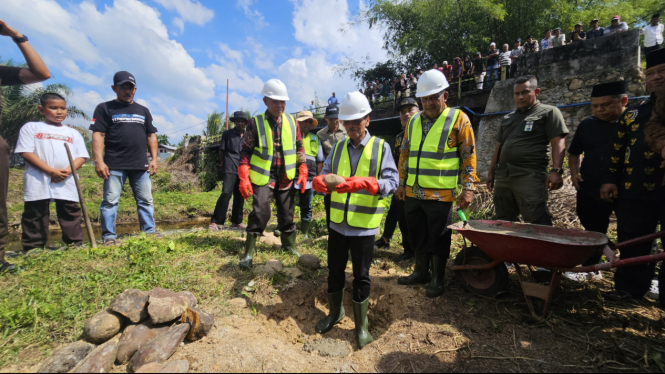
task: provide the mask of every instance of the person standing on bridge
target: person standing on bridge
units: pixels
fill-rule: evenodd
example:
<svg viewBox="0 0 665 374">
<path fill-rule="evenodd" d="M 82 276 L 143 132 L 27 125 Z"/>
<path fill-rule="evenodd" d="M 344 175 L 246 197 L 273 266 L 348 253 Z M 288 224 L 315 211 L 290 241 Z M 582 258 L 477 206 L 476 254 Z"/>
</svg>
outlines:
<svg viewBox="0 0 665 374">
<path fill-rule="evenodd" d="M 466 114 L 459 109 L 447 107 L 448 92 L 446 90 L 449 85 L 443 74 L 435 70 L 425 72 L 419 81 L 416 96 L 422 99 L 423 111 L 412 116 L 405 133 L 399 163 L 399 187 L 395 195 L 397 199 L 405 200 L 405 211 L 412 247 L 415 252 L 415 269 L 411 275 L 398 278 L 398 284 L 403 285 L 426 284 L 426 297 L 437 297 L 443 294 L 445 269 L 450 255 L 452 232 L 448 227 L 452 222 L 453 202 L 457 201 L 460 208 L 465 209 L 472 203 L 475 184 L 479 181 L 476 175 L 475 139 L 471 123 Z M 461 164 L 463 190 L 458 196 L 456 191 Z M 432 271 L 430 275 L 430 262 Z"/>
<path fill-rule="evenodd" d="M 339 107 L 332 105 L 327 107 L 324 117 L 328 126 L 322 129 L 316 134 L 321 143 L 324 157 L 327 159 L 333 146 L 338 142 L 346 138 L 347 136 L 347 132 L 343 124 L 339 120 Z M 330 212 L 331 196 L 327 193 L 324 197 L 324 204 L 326 212 L 327 227 L 330 228 Z"/>
<path fill-rule="evenodd" d="M 487 178 L 487 185 L 490 191 L 494 191 L 494 199 L 496 219 L 507 221 L 518 221 L 520 214 L 524 222 L 552 226 L 551 215 L 547 206 L 548 190 L 557 190 L 563 186 L 562 169 L 565 153 L 565 138 L 568 132 L 562 113 L 557 107 L 541 104 L 537 98 L 540 93 L 536 77 L 528 75 L 518 78 L 514 84 L 514 98 L 518 109 L 504 116 L 498 134 L 496 144 Z M 551 143 L 553 168 L 548 173 L 547 169 L 550 161 L 548 157 L 548 147 Z"/>
<path fill-rule="evenodd" d="M 368 320 L 367 316 L 371 286 L 369 272 L 373 259 L 374 248 L 373 243 L 383 216 L 387 197 L 394 192 L 398 185 L 398 174 L 389 146 L 384 140 L 370 135 L 367 130 L 371 108 L 366 98 L 358 92 L 350 92 L 342 100 L 339 117 L 344 123 L 348 132 L 348 139 L 337 142 L 328 156 L 321 175 L 313 179 L 313 185 L 316 191 L 331 195 L 331 221 L 328 244 L 328 264 L 329 270 L 327 294 L 329 301 L 329 315 L 315 325 L 316 332 L 323 334 L 331 330 L 345 315 L 343 305 L 345 282 L 345 272 L 350 251 L 353 271 L 353 303 L 356 338 L 361 349 L 374 340 L 368 330 Z M 347 181 L 337 185 L 335 191 L 329 191 L 323 180 L 324 176 L 331 173 L 344 177 Z"/>
<path fill-rule="evenodd" d="M 296 176 L 296 167 L 300 173 L 296 183 L 301 187 L 300 192 L 304 193 L 306 186 L 308 173 L 305 154 L 299 125 L 290 114 L 285 113 L 286 102 L 289 98 L 286 87 L 280 80 L 270 79 L 265 84 L 261 93 L 264 97 L 263 101 L 267 108 L 265 112 L 252 118 L 249 122 L 247 132 L 244 137 L 238 174 L 240 179 L 240 190 L 244 198 L 253 197 L 253 209 L 248 218 L 247 237 L 245 244 L 245 252 L 239 263 L 241 270 L 251 270 L 257 240 L 263 233 L 271 216 L 271 197 L 275 198 L 282 248 L 299 257 L 296 247 L 296 227 L 294 221 L 294 203 L 295 191 L 292 187 Z"/>
<path fill-rule="evenodd" d="M 333 92 L 331 97 L 328 100 L 328 105 L 339 105 L 339 102 L 336 96 L 335 92 Z"/>
<path fill-rule="evenodd" d="M 321 144 L 317 136 L 309 132 L 318 125 L 318 121 L 314 118 L 312 113 L 308 111 L 303 111 L 298 114 L 296 120 L 299 124 L 305 155 L 308 173 L 305 192 L 301 192 L 301 186 L 296 182 L 295 187 L 299 194 L 299 201 L 301 220 L 300 229 L 307 239 L 312 215 L 312 201 L 313 197 L 312 180 L 316 176 L 321 172 L 325 159 Z M 296 176 L 296 180 L 300 180 L 298 171 Z"/>
</svg>

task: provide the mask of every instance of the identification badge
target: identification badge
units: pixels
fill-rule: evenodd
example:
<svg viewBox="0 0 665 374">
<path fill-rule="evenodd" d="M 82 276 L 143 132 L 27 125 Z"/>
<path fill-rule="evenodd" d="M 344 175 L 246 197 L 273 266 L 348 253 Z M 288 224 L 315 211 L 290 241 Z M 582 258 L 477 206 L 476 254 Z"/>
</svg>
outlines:
<svg viewBox="0 0 665 374">
<path fill-rule="evenodd" d="M 532 131 L 533 127 L 533 121 L 527 121 L 524 130 L 525 132 L 529 132 Z"/>
</svg>

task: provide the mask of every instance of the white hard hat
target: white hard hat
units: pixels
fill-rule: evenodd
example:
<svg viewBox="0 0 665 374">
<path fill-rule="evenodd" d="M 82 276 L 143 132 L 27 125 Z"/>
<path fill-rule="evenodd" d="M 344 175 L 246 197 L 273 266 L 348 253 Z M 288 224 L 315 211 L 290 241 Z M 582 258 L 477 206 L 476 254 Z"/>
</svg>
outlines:
<svg viewBox="0 0 665 374">
<path fill-rule="evenodd" d="M 362 118 L 368 115 L 372 110 L 368 100 L 365 95 L 357 91 L 347 93 L 341 101 L 338 119 L 344 121 L 349 121 Z"/>
<path fill-rule="evenodd" d="M 433 95 L 440 92 L 449 87 L 449 85 L 443 73 L 436 69 L 432 69 L 427 71 L 422 74 L 417 83 L 417 88 L 416 97 L 420 98 L 428 96 Z"/>
<path fill-rule="evenodd" d="M 281 101 L 288 101 L 289 99 L 286 87 L 283 82 L 277 79 L 269 79 L 265 84 L 261 92 L 264 97 L 272 98 L 270 99 Z"/>
</svg>

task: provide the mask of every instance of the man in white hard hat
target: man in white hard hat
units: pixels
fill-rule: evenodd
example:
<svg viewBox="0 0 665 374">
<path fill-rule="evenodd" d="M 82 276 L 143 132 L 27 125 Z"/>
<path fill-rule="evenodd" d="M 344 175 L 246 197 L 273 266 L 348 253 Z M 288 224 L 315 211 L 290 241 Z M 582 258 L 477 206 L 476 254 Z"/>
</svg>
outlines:
<svg viewBox="0 0 665 374">
<path fill-rule="evenodd" d="M 241 269 L 246 270 L 251 269 L 257 239 L 263 233 L 271 216 L 271 197 L 275 198 L 282 245 L 282 249 L 287 250 L 299 257 L 295 247 L 296 227 L 294 223 L 294 203 L 295 191 L 292 187 L 295 181 L 300 187 L 301 193 L 305 191 L 308 172 L 302 138 L 299 125 L 290 114 L 285 113 L 286 100 L 289 100 L 286 87 L 280 80 L 272 79 L 265 83 L 262 92 L 267 111 L 250 119 L 243 143 L 240 164 L 238 171 L 240 182 L 239 188 L 244 198 L 253 197 L 253 210 L 248 219 L 245 253 L 239 264 Z M 296 167 L 300 173 L 296 181 Z"/>
<path fill-rule="evenodd" d="M 426 296 L 437 297 L 443 294 L 444 276 L 447 261 L 450 255 L 451 241 L 451 231 L 448 227 L 452 222 L 453 203 L 457 200 L 459 207 L 465 209 L 471 204 L 476 183 L 480 181 L 476 175 L 476 159 L 474 134 L 470 120 L 464 112 L 455 108 L 448 108 L 446 104 L 448 93 L 446 89 L 449 85 L 443 74 L 435 69 L 424 73 L 418 81 L 416 97 L 421 98 L 423 110 L 412 117 L 407 128 L 402 145 L 399 164 L 400 186 L 395 194 L 396 198 L 405 199 L 405 213 L 416 261 L 414 272 L 409 276 L 397 278 L 400 285 L 426 284 Z M 463 189 L 458 197 L 456 191 L 460 173 L 462 178 Z"/>
<path fill-rule="evenodd" d="M 345 272 L 350 250 L 353 270 L 353 299 L 355 331 L 360 349 L 372 342 L 374 338 L 369 334 L 367 314 L 370 291 L 369 269 L 373 259 L 374 245 L 374 238 L 378 231 L 386 204 L 386 197 L 393 193 L 398 185 L 398 174 L 389 145 L 379 138 L 371 136 L 367 130 L 370 120 L 371 107 L 366 97 L 358 92 L 350 92 L 342 99 L 339 116 L 347 130 L 348 138 L 336 143 L 326 160 L 321 175 L 314 178 L 313 186 L 316 191 L 331 195 L 331 219 L 328 244 L 328 264 L 329 270 L 328 283 L 329 315 L 317 323 L 316 331 L 323 334 L 331 330 L 345 315 L 343 304 L 345 281 Z M 329 191 L 323 180 L 324 176 L 331 173 L 343 177 L 347 180 L 337 186 L 334 191 Z"/>
</svg>

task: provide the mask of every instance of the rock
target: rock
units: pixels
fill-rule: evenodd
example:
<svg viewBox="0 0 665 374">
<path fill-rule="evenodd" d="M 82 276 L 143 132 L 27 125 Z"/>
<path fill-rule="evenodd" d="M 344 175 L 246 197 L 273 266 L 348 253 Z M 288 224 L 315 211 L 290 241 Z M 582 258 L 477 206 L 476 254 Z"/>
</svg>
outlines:
<svg viewBox="0 0 665 374">
<path fill-rule="evenodd" d="M 127 367 L 128 372 L 134 372 L 145 365 L 151 363 L 160 363 L 165 361 L 172 356 L 183 341 L 190 328 L 189 324 L 180 324 L 172 327 L 166 332 L 144 345 L 131 359 Z"/>
<path fill-rule="evenodd" d="M 189 307 L 196 307 L 197 303 L 196 299 L 192 293 L 188 291 L 185 291 L 177 293 L 170 290 L 156 288 L 151 291 L 151 295 L 149 299 L 148 310 L 149 315 L 153 324 L 158 324 L 172 321 L 180 317 L 185 310 Z"/>
<path fill-rule="evenodd" d="M 254 267 L 253 271 L 255 275 L 260 276 L 265 276 L 269 278 L 271 278 L 275 275 L 275 271 L 272 267 L 265 265 L 261 265 Z"/>
<path fill-rule="evenodd" d="M 315 352 L 321 356 L 326 357 L 337 357 L 339 358 L 348 356 L 351 352 L 351 349 L 348 343 L 343 341 L 326 338 L 322 338 L 316 340 L 312 342 L 306 342 L 303 347 L 304 351 L 311 353 Z"/>
<path fill-rule="evenodd" d="M 127 317 L 131 322 L 135 324 L 147 318 L 148 314 L 146 306 L 149 299 L 149 295 L 139 290 L 133 289 L 127 289 L 113 300 L 109 308 L 113 311 Z"/>
<path fill-rule="evenodd" d="M 302 245 L 311 246 L 313 244 L 313 240 L 311 238 L 307 238 L 303 240 L 298 244 Z"/>
<path fill-rule="evenodd" d="M 304 274 L 297 268 L 293 267 L 291 268 L 285 268 L 283 271 L 283 273 L 287 276 L 291 278 L 299 278 Z"/>
<path fill-rule="evenodd" d="M 320 260 L 317 256 L 310 254 L 304 254 L 306 255 L 302 255 L 299 259 L 299 264 L 307 268 L 312 270 L 316 270 L 320 268 Z"/>
<path fill-rule="evenodd" d="M 283 268 L 283 267 L 282 263 L 278 260 L 274 259 L 270 260 L 264 265 L 271 267 L 276 272 L 281 272 Z"/>
<path fill-rule="evenodd" d="M 243 308 L 247 307 L 247 303 L 245 299 L 243 298 L 235 298 L 230 301 L 231 306 L 238 308 Z"/>
<path fill-rule="evenodd" d="M 345 182 L 346 180 L 345 178 L 334 174 L 326 174 L 328 175 L 324 176 L 323 180 L 327 187 L 329 192 L 335 191 L 335 188 L 340 184 Z"/>
<path fill-rule="evenodd" d="M 67 373 L 86 357 L 91 351 L 95 349 L 96 345 L 83 341 L 79 341 L 60 347 L 54 350 L 50 356 L 42 363 L 37 372 L 40 373 Z"/>
<path fill-rule="evenodd" d="M 180 360 L 164 363 L 151 363 L 143 366 L 138 370 L 134 373 L 187 373 L 189 370 L 189 362 L 185 360 Z"/>
<path fill-rule="evenodd" d="M 210 314 L 198 308 L 194 307 L 186 310 L 181 317 L 181 322 L 190 324 L 190 329 L 186 337 L 187 341 L 194 341 L 199 340 L 206 336 L 212 328 L 214 324 L 214 317 Z"/>
<path fill-rule="evenodd" d="M 569 90 L 576 90 L 582 88 L 583 85 L 583 81 L 579 79 L 573 79 L 570 84 L 569 86 Z"/>
<path fill-rule="evenodd" d="M 84 330 L 85 339 L 91 343 L 100 344 L 105 342 L 117 334 L 121 329 L 124 323 L 123 317 L 108 309 L 106 309 L 96 314 L 85 323 Z"/>
<path fill-rule="evenodd" d="M 520 345 L 522 349 L 530 349 L 531 347 L 531 343 L 529 342 L 524 341 L 520 341 Z"/>
<path fill-rule="evenodd" d="M 259 241 L 264 244 L 270 246 L 278 250 L 281 246 L 281 242 L 280 238 L 279 238 L 272 233 L 268 232 L 264 232 L 263 236 L 260 237 Z"/>
<path fill-rule="evenodd" d="M 149 322 L 146 322 L 142 324 L 127 327 L 120 338 L 116 360 L 117 364 L 122 365 L 127 363 L 139 349 L 153 339 L 169 330 L 169 325 L 158 325 L 156 326 Z"/>
<path fill-rule="evenodd" d="M 108 373 L 112 368 L 117 354 L 119 337 L 116 337 L 99 346 L 95 349 L 82 361 L 73 369 L 73 373 Z"/>
</svg>

